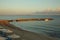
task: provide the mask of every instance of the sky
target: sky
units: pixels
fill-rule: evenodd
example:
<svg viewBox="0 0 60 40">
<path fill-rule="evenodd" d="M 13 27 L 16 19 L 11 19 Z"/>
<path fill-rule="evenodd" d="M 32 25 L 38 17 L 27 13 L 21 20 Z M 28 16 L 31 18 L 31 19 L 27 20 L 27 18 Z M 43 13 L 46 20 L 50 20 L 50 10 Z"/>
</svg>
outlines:
<svg viewBox="0 0 60 40">
<path fill-rule="evenodd" d="M 28 15 L 28 13 L 40 11 L 49 10 L 56 10 L 57 8 L 57 11 L 60 7 L 60 0 L 0 0 L 0 14 L 3 13 L 7 14 L 11 14 L 14 13 L 19 14 L 24 13 L 22 14 L 27 13 Z"/>
</svg>

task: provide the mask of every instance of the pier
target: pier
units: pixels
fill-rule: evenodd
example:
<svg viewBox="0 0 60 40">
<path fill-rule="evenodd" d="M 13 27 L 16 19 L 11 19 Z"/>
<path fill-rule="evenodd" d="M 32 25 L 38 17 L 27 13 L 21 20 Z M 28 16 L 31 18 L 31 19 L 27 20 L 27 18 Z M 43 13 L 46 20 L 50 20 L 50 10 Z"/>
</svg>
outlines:
<svg viewBox="0 0 60 40">
<path fill-rule="evenodd" d="M 12 22 L 17 21 L 15 22 L 20 22 L 25 21 L 23 22 L 28 21 L 46 21 L 55 20 L 51 18 L 18 18 L 20 19 L 12 20 L 7 20 L 8 22 Z"/>
</svg>

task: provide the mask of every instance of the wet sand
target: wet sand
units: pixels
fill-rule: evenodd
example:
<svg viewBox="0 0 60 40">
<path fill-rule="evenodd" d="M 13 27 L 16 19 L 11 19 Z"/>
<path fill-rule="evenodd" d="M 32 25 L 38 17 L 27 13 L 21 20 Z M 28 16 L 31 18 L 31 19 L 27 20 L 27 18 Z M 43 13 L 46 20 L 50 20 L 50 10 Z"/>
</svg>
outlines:
<svg viewBox="0 0 60 40">
<path fill-rule="evenodd" d="M 48 36 L 43 34 L 39 34 L 32 32 L 24 30 L 22 30 L 22 29 L 15 26 L 11 24 L 7 21 L 0 21 L 0 25 L 3 27 L 11 30 L 16 34 L 20 36 L 20 38 L 16 39 L 12 39 L 15 40 L 56 40 L 58 39 L 48 37 Z"/>
</svg>

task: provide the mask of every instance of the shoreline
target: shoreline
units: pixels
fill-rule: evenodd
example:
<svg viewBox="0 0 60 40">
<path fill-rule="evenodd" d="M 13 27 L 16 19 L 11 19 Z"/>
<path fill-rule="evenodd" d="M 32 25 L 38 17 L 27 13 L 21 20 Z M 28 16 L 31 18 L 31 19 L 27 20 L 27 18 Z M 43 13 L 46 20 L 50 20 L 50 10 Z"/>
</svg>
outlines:
<svg viewBox="0 0 60 40">
<path fill-rule="evenodd" d="M 22 37 L 19 38 L 14 40 L 58 40 L 54 38 L 49 38 L 49 37 L 43 34 L 39 34 L 32 32 L 24 30 L 22 30 L 22 29 L 15 26 L 11 24 L 7 21 L 3 21 L 1 22 L 0 20 L 0 25 L 3 27 L 11 30 L 16 34 Z"/>
</svg>

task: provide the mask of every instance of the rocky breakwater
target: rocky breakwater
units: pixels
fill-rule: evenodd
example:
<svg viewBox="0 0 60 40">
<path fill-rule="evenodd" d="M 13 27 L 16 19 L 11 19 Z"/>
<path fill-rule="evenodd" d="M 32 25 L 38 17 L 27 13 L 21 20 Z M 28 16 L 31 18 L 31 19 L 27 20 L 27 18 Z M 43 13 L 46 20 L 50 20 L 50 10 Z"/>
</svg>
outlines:
<svg viewBox="0 0 60 40">
<path fill-rule="evenodd" d="M 6 20 L 0 20 L 0 25 L 8 25 L 10 23 Z"/>
</svg>

